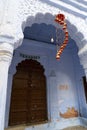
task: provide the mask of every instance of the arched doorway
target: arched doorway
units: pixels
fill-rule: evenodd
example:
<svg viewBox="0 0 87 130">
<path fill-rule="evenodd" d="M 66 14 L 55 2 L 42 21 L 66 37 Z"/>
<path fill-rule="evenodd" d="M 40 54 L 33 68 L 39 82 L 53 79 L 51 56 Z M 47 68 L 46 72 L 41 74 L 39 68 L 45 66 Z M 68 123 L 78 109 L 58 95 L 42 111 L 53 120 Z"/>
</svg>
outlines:
<svg viewBox="0 0 87 130">
<path fill-rule="evenodd" d="M 30 59 L 31 60 L 26 59 L 26 60 L 19 63 L 17 67 L 17 71 L 13 78 L 12 94 L 11 97 L 10 113 L 9 120 L 9 126 L 22 124 L 33 123 L 40 123 L 47 120 L 47 111 L 46 94 L 46 78 L 44 74 L 44 69 L 42 65 L 40 65 L 40 63 L 34 60 Z"/>
</svg>

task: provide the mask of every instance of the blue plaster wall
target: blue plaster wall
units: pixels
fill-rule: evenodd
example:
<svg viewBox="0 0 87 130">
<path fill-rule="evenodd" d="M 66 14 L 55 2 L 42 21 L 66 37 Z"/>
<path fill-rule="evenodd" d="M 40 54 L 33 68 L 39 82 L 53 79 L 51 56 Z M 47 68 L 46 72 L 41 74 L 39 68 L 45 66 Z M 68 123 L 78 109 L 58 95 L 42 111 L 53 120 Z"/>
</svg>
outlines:
<svg viewBox="0 0 87 130">
<path fill-rule="evenodd" d="M 83 77 L 84 73 L 82 66 L 80 64 L 79 59 L 77 55 L 77 48 L 75 47 L 69 49 L 67 46 L 63 53 L 60 60 L 58 62 L 55 57 L 56 55 L 56 46 L 38 42 L 30 40 L 24 39 L 22 46 L 16 49 L 13 58 L 12 63 L 9 70 L 8 85 L 7 103 L 6 108 L 6 114 L 5 127 L 8 127 L 8 119 L 9 115 L 10 99 L 11 92 L 12 80 L 13 76 L 16 71 L 16 65 L 20 62 L 25 59 L 24 57 L 20 56 L 21 52 L 22 54 L 26 54 L 28 56 L 32 55 L 35 56 L 39 56 L 40 58 L 35 60 L 41 63 L 44 67 L 45 69 L 45 73 L 47 80 L 47 93 L 48 111 L 48 117 L 50 122 L 58 121 L 58 122 L 62 120 L 62 118 L 59 113 L 64 113 L 66 112 L 68 107 L 74 107 L 78 112 L 79 113 L 83 115 L 81 116 L 87 117 L 86 106 L 84 92 L 82 80 L 82 75 Z M 70 122 L 67 123 L 70 124 Z"/>
</svg>

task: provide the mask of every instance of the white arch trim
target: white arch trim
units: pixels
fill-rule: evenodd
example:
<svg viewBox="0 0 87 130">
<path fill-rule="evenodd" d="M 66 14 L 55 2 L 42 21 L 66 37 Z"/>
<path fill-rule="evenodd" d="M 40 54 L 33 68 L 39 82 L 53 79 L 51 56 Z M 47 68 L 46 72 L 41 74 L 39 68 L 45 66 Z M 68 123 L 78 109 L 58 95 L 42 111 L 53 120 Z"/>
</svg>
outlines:
<svg viewBox="0 0 87 130">
<path fill-rule="evenodd" d="M 54 0 L 56 1 L 50 0 L 17 0 L 13 1 L 11 0 L 7 0 L 4 6 L 4 1 L 1 2 L 2 6 L 0 11 L 2 12 L 3 16 L 1 14 L 1 29 L 0 27 L 1 36 L 0 38 L 1 42 L 6 42 L 7 38 L 10 44 L 11 44 L 16 48 L 22 44 L 23 36 L 23 31 L 26 26 L 30 26 L 34 23 L 41 23 L 52 24 L 55 26 L 54 18 L 57 13 L 62 13 L 65 15 L 67 22 L 69 34 L 74 41 L 75 39 L 76 45 L 77 45 L 79 50 L 78 54 L 80 58 L 83 58 L 84 56 L 84 52 L 86 55 L 87 51 L 87 45 L 86 47 L 87 41 L 87 35 L 86 37 L 87 31 L 87 24 L 86 26 L 87 16 L 86 14 L 87 10 L 86 5 L 87 3 L 85 2 L 82 3 L 80 0 L 80 2 L 76 2 L 72 0 L 71 1 L 71 2 L 60 1 Z M 81 60 L 80 60 L 81 62 L 83 61 Z M 85 49 L 82 48 L 84 47 Z M 10 29 L 10 33 L 9 31 Z M 83 64 L 82 62 L 81 64 Z"/>
</svg>

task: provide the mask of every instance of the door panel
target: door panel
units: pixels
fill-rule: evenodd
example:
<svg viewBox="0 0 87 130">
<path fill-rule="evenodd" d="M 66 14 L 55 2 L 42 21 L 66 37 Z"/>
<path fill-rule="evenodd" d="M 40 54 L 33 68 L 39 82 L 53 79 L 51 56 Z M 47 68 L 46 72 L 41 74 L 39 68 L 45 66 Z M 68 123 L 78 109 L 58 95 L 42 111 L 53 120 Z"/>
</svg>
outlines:
<svg viewBox="0 0 87 130">
<path fill-rule="evenodd" d="M 21 76 L 22 73 L 21 72 L 19 76 L 19 74 L 16 76 L 15 74 L 13 81 L 12 94 L 11 99 L 11 103 L 10 114 L 9 125 L 17 125 L 21 123 L 21 124 L 26 123 L 27 108 L 27 104 L 26 100 L 28 98 L 26 97 L 27 91 L 27 84 L 28 86 L 27 82 L 28 82 L 27 78 L 23 78 L 23 76 L 21 79 L 22 74 Z M 26 77 L 25 75 L 27 74 L 23 75 Z"/>
<path fill-rule="evenodd" d="M 11 101 L 10 116 L 9 125 L 14 125 L 26 123 L 36 123 L 44 121 L 48 120 L 47 119 L 47 112 L 46 95 L 46 79 L 45 79 L 43 67 L 40 64 L 39 66 L 35 60 L 33 64 L 33 61 L 31 60 L 19 65 L 18 68 L 17 72 L 14 77 L 13 82 L 12 92 Z M 28 65 L 29 63 L 29 67 Z"/>
</svg>

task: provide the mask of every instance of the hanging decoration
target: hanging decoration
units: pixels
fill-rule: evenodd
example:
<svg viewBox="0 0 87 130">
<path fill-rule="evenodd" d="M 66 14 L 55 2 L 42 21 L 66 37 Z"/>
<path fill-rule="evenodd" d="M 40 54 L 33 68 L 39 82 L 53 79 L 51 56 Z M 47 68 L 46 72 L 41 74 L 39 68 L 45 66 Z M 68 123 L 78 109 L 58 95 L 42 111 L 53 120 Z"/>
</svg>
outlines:
<svg viewBox="0 0 87 130">
<path fill-rule="evenodd" d="M 56 59 L 60 59 L 60 55 L 61 55 L 68 42 L 68 34 L 67 25 L 65 21 L 65 16 L 64 15 L 60 13 L 61 14 L 56 15 L 55 19 L 55 23 L 56 22 L 61 25 L 63 30 L 65 34 L 65 37 L 63 43 L 59 45 L 58 42 L 58 36 L 56 36 L 56 40 L 57 44 L 56 42 L 57 46 L 57 50 Z M 58 32 L 58 29 L 57 30 Z"/>
</svg>

